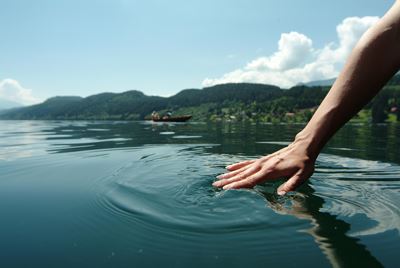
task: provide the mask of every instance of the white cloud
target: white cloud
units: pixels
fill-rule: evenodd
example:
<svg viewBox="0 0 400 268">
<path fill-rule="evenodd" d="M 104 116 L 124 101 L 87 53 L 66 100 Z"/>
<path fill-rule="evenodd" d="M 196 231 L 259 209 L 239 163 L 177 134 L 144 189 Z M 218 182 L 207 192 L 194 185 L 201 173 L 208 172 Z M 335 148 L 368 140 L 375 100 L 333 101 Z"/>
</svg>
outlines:
<svg viewBox="0 0 400 268">
<path fill-rule="evenodd" d="M 216 84 L 246 82 L 261 83 L 277 85 L 284 88 L 289 88 L 301 82 L 307 82 L 317 80 L 329 79 L 337 76 L 345 61 L 351 51 L 364 32 L 380 19 L 377 17 L 350 17 L 343 20 L 336 28 L 339 43 L 330 43 L 319 49 L 313 47 L 313 43 L 311 39 L 305 35 L 297 32 L 283 33 L 278 43 L 278 51 L 269 56 L 258 58 L 250 62 L 244 67 L 225 74 L 222 77 L 214 79 L 207 78 L 202 82 L 203 86 L 211 86 Z"/>
<path fill-rule="evenodd" d="M 17 80 L 11 79 L 5 79 L 0 81 L 0 98 L 3 99 L 14 102 L 26 105 L 36 104 L 42 101 L 38 98 L 34 97 L 32 94 L 32 90 L 30 89 L 24 88 Z"/>
<path fill-rule="evenodd" d="M 306 36 L 302 34 L 295 32 L 288 33 L 283 33 L 278 43 L 279 50 L 269 57 L 262 57 L 257 59 L 253 61 L 248 64 L 247 68 L 251 69 L 260 70 L 275 70 L 280 71 L 294 68 L 298 67 L 308 59 L 313 53 L 312 40 Z"/>
</svg>

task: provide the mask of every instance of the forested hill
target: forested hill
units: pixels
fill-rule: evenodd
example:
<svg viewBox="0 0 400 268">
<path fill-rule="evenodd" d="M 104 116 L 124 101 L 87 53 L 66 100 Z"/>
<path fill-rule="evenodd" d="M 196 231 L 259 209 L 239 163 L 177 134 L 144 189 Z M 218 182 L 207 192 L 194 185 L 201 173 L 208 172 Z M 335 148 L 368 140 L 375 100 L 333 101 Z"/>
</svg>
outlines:
<svg viewBox="0 0 400 268">
<path fill-rule="evenodd" d="M 328 91 L 330 87 L 319 87 L 297 86 L 290 89 L 281 89 L 275 86 L 260 84 L 239 83 L 235 84 L 224 84 L 202 89 L 186 89 L 171 97 L 148 96 L 139 91 L 134 90 L 121 93 L 102 93 L 84 98 L 71 96 L 65 97 L 53 97 L 40 104 L 4 111 L 0 115 L 0 119 L 61 119 L 74 120 L 78 119 L 115 120 L 139 120 L 148 117 L 152 111 L 164 112 L 171 111 L 175 114 L 192 114 L 194 120 L 244 120 L 273 122 L 278 121 L 285 121 L 304 122 L 308 120 Z M 400 74 L 391 80 L 383 91 L 364 109 L 364 116 L 376 122 L 382 122 L 393 116 L 400 116 L 400 91 Z"/>
<path fill-rule="evenodd" d="M 180 108 L 194 106 L 198 106 L 206 103 L 221 104 L 231 102 L 250 103 L 256 101 L 265 101 L 277 98 L 284 93 L 280 88 L 274 86 L 258 84 L 224 84 L 202 89 L 190 89 L 184 90 L 169 98 L 144 95 L 142 92 L 134 90 L 121 93 L 102 93 L 84 98 L 78 97 L 53 97 L 40 104 L 11 110 L 0 115 L 1 119 L 142 119 L 153 111 L 159 111 L 168 109 L 174 111 Z"/>
</svg>

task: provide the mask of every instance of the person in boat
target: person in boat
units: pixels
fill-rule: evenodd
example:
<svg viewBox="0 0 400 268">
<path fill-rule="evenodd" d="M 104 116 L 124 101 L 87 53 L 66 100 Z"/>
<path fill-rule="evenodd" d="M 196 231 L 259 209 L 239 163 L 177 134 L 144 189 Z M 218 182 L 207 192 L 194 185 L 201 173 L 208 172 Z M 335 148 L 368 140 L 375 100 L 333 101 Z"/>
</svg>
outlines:
<svg viewBox="0 0 400 268">
<path fill-rule="evenodd" d="M 166 112 L 166 113 L 163 117 L 164 120 L 169 119 L 172 117 L 172 113 L 173 112 L 170 111 Z"/>
<path fill-rule="evenodd" d="M 294 191 L 313 174 L 316 159 L 324 146 L 333 135 L 353 116 L 376 95 L 384 85 L 400 68 L 400 0 L 397 0 L 385 15 L 363 35 L 351 53 L 344 67 L 327 95 L 303 130 L 298 133 L 291 144 L 276 152 L 258 159 L 245 161 L 227 166 L 228 172 L 217 177 L 220 180 L 214 181 L 213 186 L 227 189 L 250 188 L 261 182 L 281 178 L 288 178 L 277 190 L 278 195 L 283 195 L 290 191 Z"/>
<path fill-rule="evenodd" d="M 155 111 L 153 111 L 151 115 L 152 120 L 159 120 L 160 119 L 160 115 Z"/>
</svg>

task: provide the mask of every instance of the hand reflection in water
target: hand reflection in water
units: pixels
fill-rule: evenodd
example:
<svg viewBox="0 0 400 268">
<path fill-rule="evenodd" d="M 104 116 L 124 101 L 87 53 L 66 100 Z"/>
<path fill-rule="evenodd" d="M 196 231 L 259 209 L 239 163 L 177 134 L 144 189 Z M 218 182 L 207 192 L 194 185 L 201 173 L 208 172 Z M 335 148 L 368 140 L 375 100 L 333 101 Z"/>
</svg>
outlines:
<svg viewBox="0 0 400 268">
<path fill-rule="evenodd" d="M 302 220 L 309 220 L 313 226 L 307 231 L 314 239 L 333 267 L 384 267 L 368 250 L 365 246 L 359 243 L 359 239 L 347 236 L 346 234 L 350 229 L 351 225 L 329 213 L 320 211 L 325 202 L 323 198 L 314 195 L 314 190 L 307 184 L 301 188 L 300 192 L 293 195 L 288 195 L 283 199 L 279 197 L 262 187 L 256 190 L 263 195 L 267 201 L 267 205 L 279 214 L 291 215 Z M 290 201 L 290 206 L 287 205 L 288 198 Z"/>
</svg>

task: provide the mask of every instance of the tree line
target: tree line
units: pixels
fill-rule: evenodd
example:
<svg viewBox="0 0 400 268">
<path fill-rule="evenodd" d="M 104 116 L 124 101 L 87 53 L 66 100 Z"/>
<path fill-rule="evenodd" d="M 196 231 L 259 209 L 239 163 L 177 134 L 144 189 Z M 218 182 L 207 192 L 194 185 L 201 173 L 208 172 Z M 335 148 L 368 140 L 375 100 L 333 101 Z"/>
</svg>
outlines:
<svg viewBox="0 0 400 268">
<path fill-rule="evenodd" d="M 71 96 L 65 97 L 53 97 L 40 104 L 4 111 L 0 115 L 0 119 L 81 120 L 142 120 L 148 118 L 152 111 L 156 111 L 160 113 L 170 111 L 177 115 L 186 114 L 191 114 L 194 120 L 203 121 L 210 120 L 214 121 L 219 120 L 242 121 L 246 120 L 268 122 L 305 122 L 309 120 L 316 109 L 329 90 L 329 87 L 315 86 L 311 87 L 300 85 L 287 90 L 271 85 L 244 83 L 233 83 L 218 85 L 202 89 L 186 89 L 171 97 L 148 96 L 139 91 L 133 90 L 120 93 L 102 93 L 84 98 Z M 377 123 L 400 120 L 400 75 L 393 78 L 385 87 L 365 108 L 355 120 L 361 120 Z"/>
</svg>

